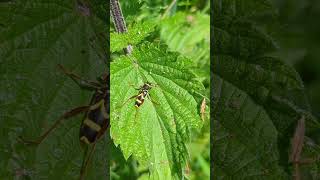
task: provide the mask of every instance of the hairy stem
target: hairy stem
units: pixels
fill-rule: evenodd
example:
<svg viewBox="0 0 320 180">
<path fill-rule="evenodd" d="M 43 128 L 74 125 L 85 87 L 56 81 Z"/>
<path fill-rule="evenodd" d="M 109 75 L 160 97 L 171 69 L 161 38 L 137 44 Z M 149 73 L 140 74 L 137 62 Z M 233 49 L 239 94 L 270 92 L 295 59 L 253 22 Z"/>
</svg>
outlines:
<svg viewBox="0 0 320 180">
<path fill-rule="evenodd" d="M 116 31 L 119 33 L 127 33 L 127 29 L 124 18 L 122 12 L 119 0 L 110 0 L 110 4 L 111 8 L 110 7 L 111 13 L 111 14 L 115 27 Z M 129 44 L 125 49 L 124 47 L 124 51 L 126 55 L 130 55 L 132 52 L 132 46 Z"/>
</svg>

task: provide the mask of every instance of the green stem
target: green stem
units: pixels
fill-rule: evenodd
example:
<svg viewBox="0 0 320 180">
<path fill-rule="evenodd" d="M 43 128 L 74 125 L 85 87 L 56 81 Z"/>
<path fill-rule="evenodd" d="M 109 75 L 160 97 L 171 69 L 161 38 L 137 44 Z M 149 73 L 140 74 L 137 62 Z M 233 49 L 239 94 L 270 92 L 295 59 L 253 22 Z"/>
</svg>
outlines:
<svg viewBox="0 0 320 180">
<path fill-rule="evenodd" d="M 168 7 L 162 16 L 161 19 L 164 19 L 172 8 L 174 8 L 172 7 L 176 4 L 177 0 L 173 0 Z"/>
</svg>

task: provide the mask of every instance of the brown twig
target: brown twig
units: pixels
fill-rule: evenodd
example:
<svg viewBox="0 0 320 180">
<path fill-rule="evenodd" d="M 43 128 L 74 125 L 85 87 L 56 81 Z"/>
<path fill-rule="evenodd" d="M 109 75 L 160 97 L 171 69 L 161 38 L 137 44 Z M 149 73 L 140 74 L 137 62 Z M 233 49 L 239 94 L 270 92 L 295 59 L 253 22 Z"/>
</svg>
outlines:
<svg viewBox="0 0 320 180">
<path fill-rule="evenodd" d="M 204 121 L 205 117 L 206 102 L 206 100 L 204 97 L 203 100 L 201 104 L 200 112 L 202 121 Z"/>
<path fill-rule="evenodd" d="M 305 129 L 305 118 L 303 115 L 300 120 L 298 122 L 295 132 L 292 142 L 291 155 L 290 153 L 289 161 L 293 163 L 294 167 L 294 171 L 293 178 L 295 180 L 299 180 L 301 179 L 300 175 L 299 166 L 301 159 L 301 154 L 303 147 L 304 143 Z"/>
</svg>

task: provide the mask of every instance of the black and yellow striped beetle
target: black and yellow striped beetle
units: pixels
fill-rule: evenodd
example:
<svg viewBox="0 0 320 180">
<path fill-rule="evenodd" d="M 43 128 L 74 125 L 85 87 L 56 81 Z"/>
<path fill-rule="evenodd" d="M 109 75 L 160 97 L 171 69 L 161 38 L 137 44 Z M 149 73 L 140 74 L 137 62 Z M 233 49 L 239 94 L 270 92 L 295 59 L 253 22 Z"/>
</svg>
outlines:
<svg viewBox="0 0 320 180">
<path fill-rule="evenodd" d="M 136 108 L 138 108 L 143 104 L 146 97 L 149 97 L 150 101 L 151 99 L 150 100 L 149 90 L 154 86 L 155 86 L 154 84 L 148 82 L 144 83 L 140 88 L 136 89 L 139 90 L 139 94 L 135 96 L 132 97 L 136 98 L 135 105 Z"/>
<path fill-rule="evenodd" d="M 110 124 L 109 113 L 110 109 L 109 108 L 109 90 L 108 86 L 109 78 L 109 74 L 104 74 L 96 81 L 90 81 L 86 80 L 75 74 L 65 69 L 62 65 L 58 65 L 61 70 L 68 76 L 74 80 L 80 87 L 85 89 L 94 90 L 95 92 L 92 97 L 89 105 L 85 106 L 81 106 L 73 109 L 65 113 L 45 132 L 36 140 L 26 140 L 20 136 L 20 139 L 26 144 L 33 144 L 38 145 L 56 128 L 65 120 L 76 115 L 82 113 L 86 113 L 81 123 L 79 136 L 81 145 L 86 147 L 83 159 L 83 161 L 80 173 L 80 179 L 83 179 L 85 174 L 86 169 L 94 151 L 97 142 L 105 133 Z M 90 146 L 91 144 L 91 150 L 89 151 Z"/>
<path fill-rule="evenodd" d="M 133 96 L 129 98 L 119 107 L 117 108 L 121 108 L 128 103 L 131 99 L 135 99 L 134 107 L 136 108 L 135 116 L 134 117 L 134 121 L 136 121 L 139 109 L 143 104 L 144 103 L 146 98 L 148 98 L 153 104 L 158 105 L 159 105 L 158 103 L 152 100 L 149 92 L 153 87 L 157 87 L 157 84 L 151 83 L 147 81 L 148 82 L 146 82 L 138 88 L 133 88 L 136 90 L 138 90 L 138 94 Z M 134 85 L 129 85 L 132 86 Z"/>
<path fill-rule="evenodd" d="M 134 88 L 139 91 L 138 94 L 133 96 L 128 99 L 127 100 L 125 103 L 123 103 L 121 107 L 122 107 L 130 100 L 135 98 L 135 102 L 134 106 L 137 108 L 139 108 L 144 102 L 146 97 L 148 97 L 152 103 L 157 104 L 159 103 L 154 102 L 150 97 L 149 90 L 152 90 L 150 89 L 157 86 L 157 85 L 153 83 L 147 82 L 146 82 L 138 88 Z"/>
</svg>

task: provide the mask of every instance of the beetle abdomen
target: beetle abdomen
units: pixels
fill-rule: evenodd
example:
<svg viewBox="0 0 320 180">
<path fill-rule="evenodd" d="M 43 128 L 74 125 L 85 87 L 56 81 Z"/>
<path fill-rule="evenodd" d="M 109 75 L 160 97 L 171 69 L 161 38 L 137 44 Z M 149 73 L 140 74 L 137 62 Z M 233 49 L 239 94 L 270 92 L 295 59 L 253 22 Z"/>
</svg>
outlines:
<svg viewBox="0 0 320 180">
<path fill-rule="evenodd" d="M 137 97 L 135 103 L 135 107 L 139 108 L 137 107 L 139 107 L 144 103 L 145 97 L 144 93 L 140 93 Z"/>
<path fill-rule="evenodd" d="M 107 114 L 105 106 L 104 99 L 101 99 L 100 101 L 90 107 L 89 111 L 87 113 L 85 118 L 82 123 L 80 130 L 80 141 L 85 142 L 83 143 L 89 144 L 93 143 L 97 139 L 99 134 L 103 128 L 104 125 L 108 118 L 108 114 Z"/>
</svg>

